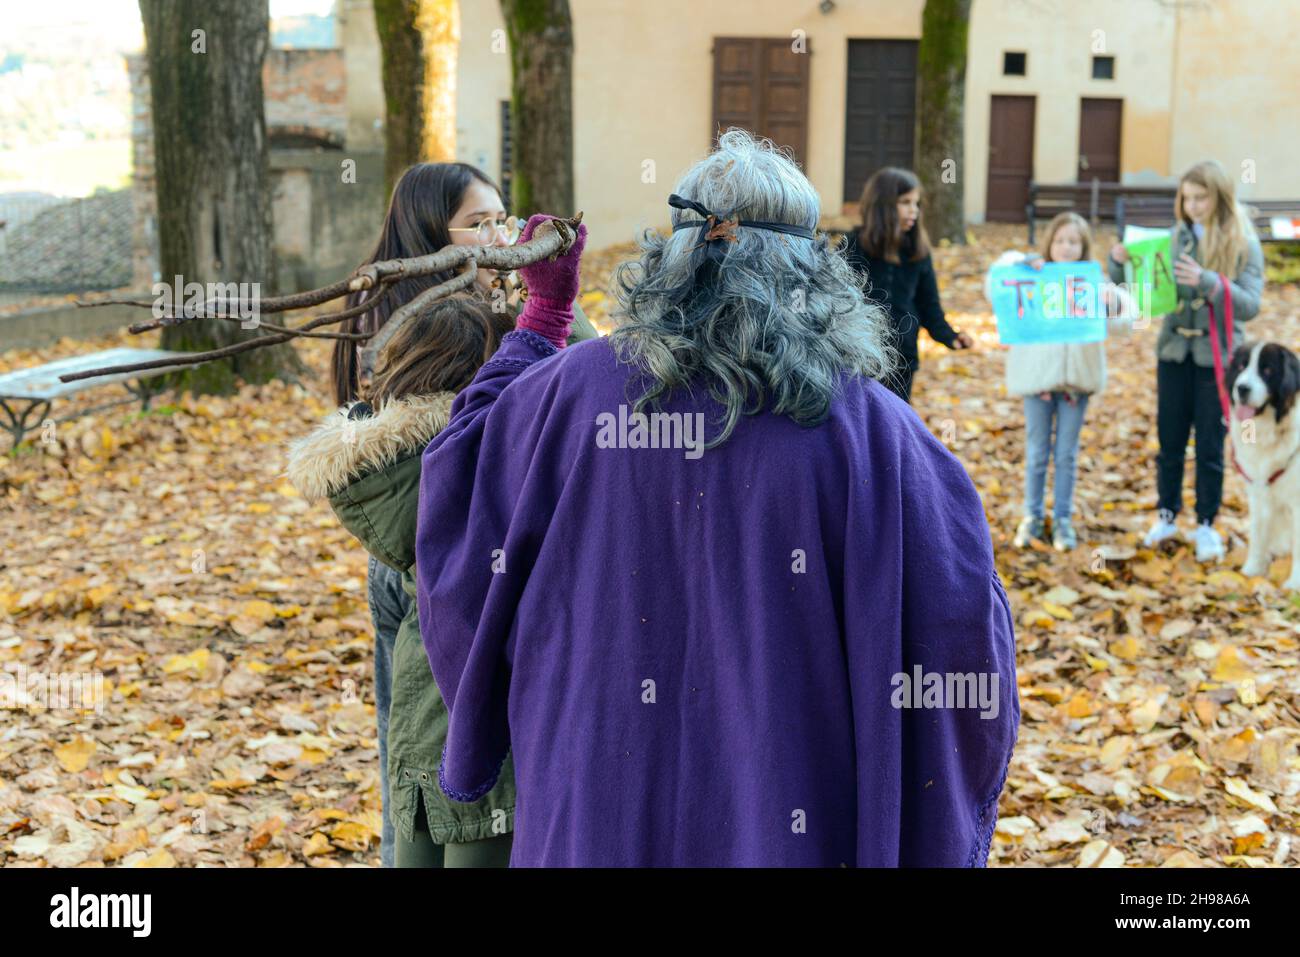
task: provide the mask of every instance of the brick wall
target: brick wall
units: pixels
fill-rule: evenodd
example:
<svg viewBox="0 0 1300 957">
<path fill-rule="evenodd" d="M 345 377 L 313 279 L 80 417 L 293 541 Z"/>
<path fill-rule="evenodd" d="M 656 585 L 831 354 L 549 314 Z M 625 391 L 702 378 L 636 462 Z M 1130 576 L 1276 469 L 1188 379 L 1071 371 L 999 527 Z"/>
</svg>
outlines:
<svg viewBox="0 0 1300 957">
<path fill-rule="evenodd" d="M 344 49 L 271 49 L 263 69 L 264 101 L 268 131 L 278 284 L 285 289 L 314 283 L 317 277 L 337 278 L 359 263 L 373 242 L 383 215 L 382 160 L 370 149 L 347 149 L 349 114 Z M 133 167 L 132 286 L 149 289 L 158 270 L 157 239 L 157 208 L 154 177 L 154 143 L 147 62 L 142 54 L 126 56 L 133 100 Z M 343 183 L 339 166 L 344 159 L 356 160 L 357 182 Z"/>
</svg>

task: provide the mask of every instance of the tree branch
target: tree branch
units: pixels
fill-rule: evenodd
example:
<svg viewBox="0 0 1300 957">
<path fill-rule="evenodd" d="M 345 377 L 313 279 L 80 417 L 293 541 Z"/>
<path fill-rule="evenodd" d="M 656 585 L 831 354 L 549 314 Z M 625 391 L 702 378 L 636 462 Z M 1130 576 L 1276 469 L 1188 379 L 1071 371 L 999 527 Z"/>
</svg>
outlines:
<svg viewBox="0 0 1300 957">
<path fill-rule="evenodd" d="M 529 241 L 508 247 L 450 245 L 426 256 L 382 261 L 361 266 L 349 277 L 318 289 L 256 302 L 258 314 L 291 311 L 316 306 L 352 292 L 379 287 L 379 293 L 341 312 L 320 316 L 293 328 L 263 323 L 272 333 L 216 349 L 173 358 L 99 368 L 60 375 L 60 382 L 71 382 L 107 375 L 195 365 L 300 338 L 344 338 L 370 342 L 361 352 L 361 373 L 367 377 L 381 349 L 404 324 L 433 302 L 472 286 L 479 267 L 508 271 L 562 255 L 572 247 L 582 215 L 580 211 L 573 218 L 549 220 L 539 226 Z M 423 292 L 394 312 L 379 333 L 312 333 L 313 329 L 371 311 L 389 292 L 391 284 L 402 278 L 428 276 L 460 267 L 455 277 Z M 206 318 L 247 321 L 238 316 L 210 315 L 186 309 L 186 315 L 147 320 L 129 327 L 130 332 L 137 333 L 172 324 Z M 153 309 L 153 301 L 120 299 L 77 303 L 82 306 L 121 304 Z M 225 312 L 244 304 L 237 300 L 213 299 L 202 305 L 220 304 Z"/>
</svg>

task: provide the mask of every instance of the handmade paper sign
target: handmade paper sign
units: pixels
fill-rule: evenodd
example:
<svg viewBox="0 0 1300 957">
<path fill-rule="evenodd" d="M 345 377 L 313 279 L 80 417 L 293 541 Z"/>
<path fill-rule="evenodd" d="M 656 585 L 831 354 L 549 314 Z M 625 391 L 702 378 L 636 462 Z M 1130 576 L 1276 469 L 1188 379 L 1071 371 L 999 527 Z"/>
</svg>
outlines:
<svg viewBox="0 0 1300 957">
<path fill-rule="evenodd" d="M 1102 291 L 1103 277 L 1100 265 L 1092 260 L 1073 263 L 1045 263 L 1040 270 L 1024 265 L 996 267 L 991 272 L 992 300 L 1000 341 L 1008 345 L 1027 344 L 1100 342 L 1106 338 L 1106 328 Z"/>
<path fill-rule="evenodd" d="M 1124 245 L 1129 254 L 1130 261 L 1126 268 L 1126 284 L 1135 301 L 1138 314 L 1147 319 L 1173 312 L 1177 307 L 1177 290 L 1174 276 L 1170 232 L 1166 230 L 1155 231 L 1147 230 L 1136 231 L 1131 228 L 1125 231 Z"/>
</svg>

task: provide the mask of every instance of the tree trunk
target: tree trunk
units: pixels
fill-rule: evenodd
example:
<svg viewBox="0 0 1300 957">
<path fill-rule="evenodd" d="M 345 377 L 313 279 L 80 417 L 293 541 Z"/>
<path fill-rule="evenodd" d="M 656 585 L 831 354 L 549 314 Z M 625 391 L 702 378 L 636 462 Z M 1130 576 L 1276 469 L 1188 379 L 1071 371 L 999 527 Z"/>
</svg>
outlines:
<svg viewBox="0 0 1300 957">
<path fill-rule="evenodd" d="M 918 76 L 917 171 L 923 186 L 926 229 L 933 239 L 947 239 L 956 244 L 965 244 L 964 195 L 964 90 L 971 0 L 926 0 L 922 17 L 922 34 L 918 51 Z"/>
<path fill-rule="evenodd" d="M 510 47 L 512 70 L 511 131 L 512 135 L 512 212 L 523 217 L 539 212 L 569 217 L 574 211 L 572 85 L 573 34 L 568 0 L 500 0 Z"/>
<path fill-rule="evenodd" d="M 203 283 L 206 297 L 208 283 L 259 284 L 258 295 L 273 293 L 273 235 L 261 71 L 269 40 L 267 0 L 139 0 L 146 39 L 154 131 L 161 282 Z M 302 368 L 289 345 L 253 350 L 178 373 L 178 384 L 197 392 L 231 392 L 238 378 L 258 383 Z M 252 324 L 209 317 L 163 329 L 161 347 L 190 351 L 214 349 L 264 333 Z M 186 299 L 183 288 L 171 290 L 173 301 Z"/>
<path fill-rule="evenodd" d="M 393 186 L 406 168 L 421 161 L 427 111 L 425 79 L 427 66 L 424 39 L 420 28 L 421 0 L 373 0 L 375 21 L 381 49 L 381 67 L 385 101 L 385 170 L 386 196 L 391 194 Z"/>
</svg>

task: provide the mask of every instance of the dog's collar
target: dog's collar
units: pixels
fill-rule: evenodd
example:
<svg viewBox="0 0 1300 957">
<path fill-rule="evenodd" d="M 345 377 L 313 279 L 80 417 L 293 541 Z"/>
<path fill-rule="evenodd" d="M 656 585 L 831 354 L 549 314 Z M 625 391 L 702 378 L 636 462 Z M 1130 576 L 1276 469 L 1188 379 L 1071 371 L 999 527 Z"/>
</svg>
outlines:
<svg viewBox="0 0 1300 957">
<path fill-rule="evenodd" d="M 1269 477 L 1266 484 L 1270 485 L 1275 483 L 1287 470 L 1300 452 L 1300 448 L 1297 448 L 1282 466 Z M 1248 483 L 1254 481 L 1242 467 L 1236 457 L 1234 452 L 1231 456 L 1233 464 L 1236 470 Z M 1230 452 L 1232 449 L 1231 442 L 1229 444 Z"/>
</svg>

